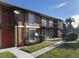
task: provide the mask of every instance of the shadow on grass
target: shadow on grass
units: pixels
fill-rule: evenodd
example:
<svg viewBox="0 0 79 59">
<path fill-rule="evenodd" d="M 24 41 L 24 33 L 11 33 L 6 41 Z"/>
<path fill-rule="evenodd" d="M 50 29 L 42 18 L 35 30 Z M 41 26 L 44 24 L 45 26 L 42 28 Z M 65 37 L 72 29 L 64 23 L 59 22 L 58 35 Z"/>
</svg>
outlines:
<svg viewBox="0 0 79 59">
<path fill-rule="evenodd" d="M 79 49 L 79 41 L 76 43 L 65 43 L 59 46 L 58 48 L 70 49 L 75 49 L 73 50 L 78 49 Z"/>
</svg>

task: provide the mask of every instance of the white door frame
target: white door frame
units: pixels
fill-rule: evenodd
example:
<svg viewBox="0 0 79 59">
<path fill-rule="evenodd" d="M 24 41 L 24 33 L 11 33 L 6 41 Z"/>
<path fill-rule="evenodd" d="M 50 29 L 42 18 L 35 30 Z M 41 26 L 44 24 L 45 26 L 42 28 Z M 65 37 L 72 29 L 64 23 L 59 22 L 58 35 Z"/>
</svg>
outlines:
<svg viewBox="0 0 79 59">
<path fill-rule="evenodd" d="M 29 42 L 34 42 L 34 40 L 31 40 L 30 37 L 30 31 L 33 30 L 35 35 L 35 29 L 29 29 Z"/>
</svg>

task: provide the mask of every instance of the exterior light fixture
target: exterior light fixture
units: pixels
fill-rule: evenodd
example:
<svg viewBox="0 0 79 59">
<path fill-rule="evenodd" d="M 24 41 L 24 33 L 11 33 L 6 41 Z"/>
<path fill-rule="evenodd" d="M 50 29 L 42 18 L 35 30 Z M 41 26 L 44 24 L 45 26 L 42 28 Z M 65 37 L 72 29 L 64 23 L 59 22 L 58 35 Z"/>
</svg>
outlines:
<svg viewBox="0 0 79 59">
<path fill-rule="evenodd" d="M 19 14 L 21 13 L 17 10 L 15 10 L 14 12 L 15 14 Z"/>
</svg>

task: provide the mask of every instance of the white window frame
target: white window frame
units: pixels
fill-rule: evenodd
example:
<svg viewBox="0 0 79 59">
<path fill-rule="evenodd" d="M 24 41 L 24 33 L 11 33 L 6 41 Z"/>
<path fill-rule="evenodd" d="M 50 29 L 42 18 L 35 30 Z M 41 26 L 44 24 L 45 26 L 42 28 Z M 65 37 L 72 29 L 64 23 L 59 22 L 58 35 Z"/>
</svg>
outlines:
<svg viewBox="0 0 79 59">
<path fill-rule="evenodd" d="M 28 13 L 28 17 L 29 25 L 34 25 L 35 23 L 35 14 L 33 13 Z M 31 19 L 30 17 L 31 15 Z"/>
</svg>

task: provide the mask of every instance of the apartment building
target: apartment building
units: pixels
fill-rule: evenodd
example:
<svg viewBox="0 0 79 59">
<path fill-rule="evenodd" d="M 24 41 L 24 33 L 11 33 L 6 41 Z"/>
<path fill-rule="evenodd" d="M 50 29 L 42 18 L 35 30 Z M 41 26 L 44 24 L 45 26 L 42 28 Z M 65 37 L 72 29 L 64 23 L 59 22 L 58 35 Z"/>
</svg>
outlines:
<svg viewBox="0 0 79 59">
<path fill-rule="evenodd" d="M 58 38 L 62 37 L 63 33 L 63 21 L 54 17 L 49 16 L 33 11 L 19 7 L 9 4 L 2 2 L 0 2 L 0 48 L 5 48 L 17 46 L 23 46 L 30 43 L 35 42 L 37 42 L 38 39 L 37 36 L 41 35 L 47 38 L 51 38 L 50 39 L 54 38 Z"/>
</svg>

